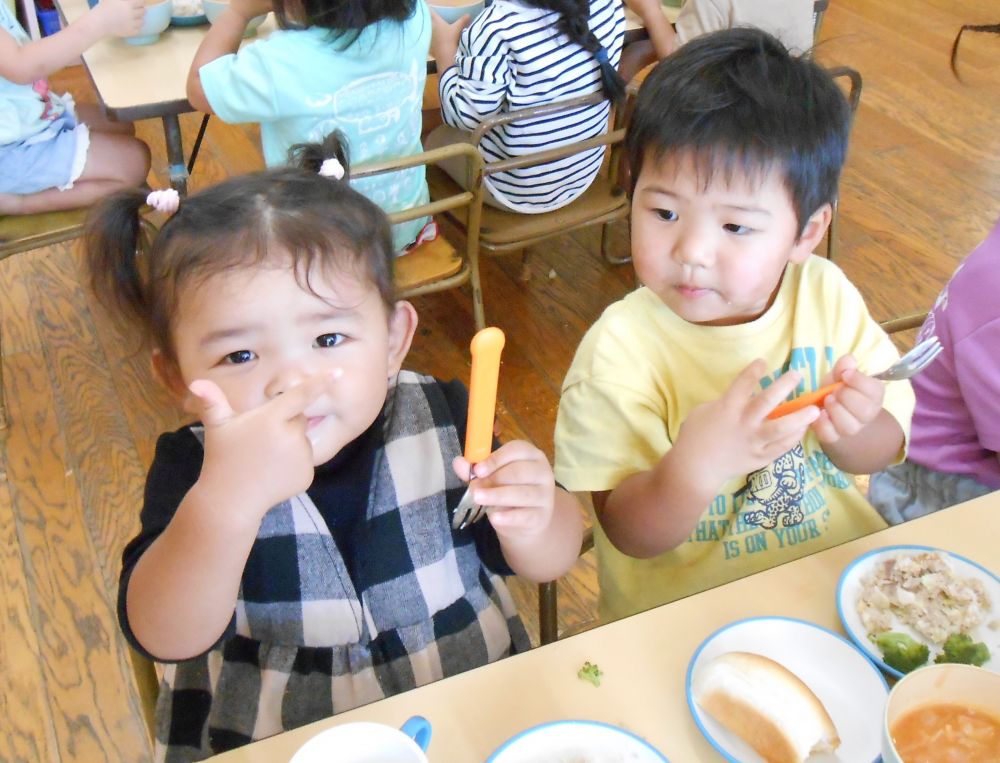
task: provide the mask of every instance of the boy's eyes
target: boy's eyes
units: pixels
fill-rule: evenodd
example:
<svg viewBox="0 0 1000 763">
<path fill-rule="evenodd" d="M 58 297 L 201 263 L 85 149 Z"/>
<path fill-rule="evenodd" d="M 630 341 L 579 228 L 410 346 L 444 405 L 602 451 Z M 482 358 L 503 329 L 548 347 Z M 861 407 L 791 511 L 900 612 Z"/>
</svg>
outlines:
<svg viewBox="0 0 1000 763">
<path fill-rule="evenodd" d="M 748 226 L 732 223 L 723 225 L 723 227 L 726 231 L 732 233 L 739 235 L 744 235 L 753 231 L 753 229 Z"/>
<path fill-rule="evenodd" d="M 677 220 L 678 216 L 675 211 L 666 209 L 655 209 L 654 212 L 657 217 L 663 221 L 672 222 Z"/>
<path fill-rule="evenodd" d="M 247 350 L 239 350 L 228 354 L 224 357 L 223 362 L 229 364 L 241 364 L 249 362 L 256 359 L 256 355 L 253 351 Z"/>
<path fill-rule="evenodd" d="M 321 334 L 316 340 L 316 346 L 323 348 L 335 347 L 343 342 L 345 338 L 344 334 L 337 333 Z"/>
</svg>

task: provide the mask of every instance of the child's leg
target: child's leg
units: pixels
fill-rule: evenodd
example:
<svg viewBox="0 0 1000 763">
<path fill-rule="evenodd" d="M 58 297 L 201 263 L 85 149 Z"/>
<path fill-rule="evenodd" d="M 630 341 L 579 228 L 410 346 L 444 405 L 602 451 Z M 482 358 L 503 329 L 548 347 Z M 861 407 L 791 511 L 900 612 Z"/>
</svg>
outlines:
<svg viewBox="0 0 1000 763">
<path fill-rule="evenodd" d="M 96 104 L 76 104 L 75 109 L 78 121 L 87 125 L 91 131 L 129 135 L 134 137 L 135 133 L 134 123 L 130 122 L 122 122 L 109 120 Z"/>
<path fill-rule="evenodd" d="M 89 146 L 83 170 L 70 189 L 64 190 L 52 188 L 29 194 L 0 194 L 0 214 L 30 214 L 49 211 L 58 211 L 85 207 L 118 190 L 143 184 L 149 171 L 150 159 L 148 147 L 142 142 L 127 134 L 103 132 L 96 130 L 91 132 Z"/>
</svg>

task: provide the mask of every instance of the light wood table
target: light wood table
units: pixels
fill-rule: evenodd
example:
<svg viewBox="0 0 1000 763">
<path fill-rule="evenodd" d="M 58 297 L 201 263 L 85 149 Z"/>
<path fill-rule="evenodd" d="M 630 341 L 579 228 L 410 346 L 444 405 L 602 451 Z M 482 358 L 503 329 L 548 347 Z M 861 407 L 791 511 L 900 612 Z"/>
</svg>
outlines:
<svg viewBox="0 0 1000 763">
<path fill-rule="evenodd" d="M 105 38 L 83 53 L 83 62 L 93 83 L 103 110 L 111 120 L 132 121 L 157 117 L 163 122 L 171 185 L 182 194 L 186 193 L 188 173 L 180 131 L 179 114 L 195 111 L 186 97 L 186 80 L 196 51 L 209 26 L 203 25 L 194 27 L 168 27 L 156 42 L 148 45 L 132 46 L 117 38 Z M 55 0 L 64 21 L 71 23 L 88 11 L 87 0 Z M 626 40 L 630 42 L 645 37 L 645 31 L 636 16 L 628 10 Z M 258 32 L 257 37 L 264 37 L 276 28 L 274 15 L 270 13 Z M 677 9 L 664 7 L 664 13 L 672 20 L 676 17 Z M 429 58 L 429 73 L 434 71 L 433 60 Z M 251 36 L 243 44 L 257 39 Z"/>
<path fill-rule="evenodd" d="M 428 754 L 431 762 L 481 763 L 504 741 L 528 727 L 559 719 L 590 719 L 622 726 L 644 737 L 675 763 L 723 760 L 698 732 L 685 703 L 685 675 L 689 660 L 700 643 L 721 626 L 743 618 L 771 615 L 799 618 L 842 633 L 836 611 L 835 591 L 840 572 L 858 555 L 881 546 L 922 543 L 951 550 L 995 570 L 1000 568 L 1000 491 L 984 497 L 757 574 L 451 678 L 428 685 L 247 746 L 213 758 L 221 763 L 284 763 L 309 738 L 326 727 L 354 721 L 373 721 L 400 727 L 411 715 L 422 715 L 432 723 L 433 735 Z M 599 688 L 577 678 L 577 671 L 585 661 L 597 662 L 604 674 Z"/>
<path fill-rule="evenodd" d="M 105 38 L 88 49 L 82 56 L 85 67 L 93 83 L 103 111 L 111 119 L 119 121 L 134 121 L 150 118 L 161 118 L 164 130 L 171 185 L 182 194 L 186 193 L 188 174 L 180 132 L 179 114 L 195 111 L 186 98 L 186 82 L 191 63 L 208 25 L 192 27 L 168 27 L 154 44 L 133 46 L 117 38 Z M 88 11 L 87 0 L 54 0 L 65 22 L 71 23 Z M 257 34 L 262 37 L 276 28 L 273 14 L 269 14 Z M 256 38 L 250 37 L 244 43 Z"/>
</svg>

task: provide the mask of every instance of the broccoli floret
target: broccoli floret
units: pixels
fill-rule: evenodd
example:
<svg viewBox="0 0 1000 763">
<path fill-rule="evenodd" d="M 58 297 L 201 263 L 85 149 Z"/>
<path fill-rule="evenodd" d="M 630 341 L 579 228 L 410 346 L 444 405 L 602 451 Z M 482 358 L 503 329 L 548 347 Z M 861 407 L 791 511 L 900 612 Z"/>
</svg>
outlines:
<svg viewBox="0 0 1000 763">
<path fill-rule="evenodd" d="M 580 679 L 589 681 L 596 687 L 600 685 L 601 677 L 603 673 L 596 664 L 591 664 L 588 660 L 580 669 L 577 674 Z"/>
<path fill-rule="evenodd" d="M 935 663 L 960 663 L 981 666 L 991 658 L 990 651 L 984 642 L 974 642 L 968 634 L 954 634 L 948 638 L 943 647 L 943 652 L 936 657 Z"/>
<path fill-rule="evenodd" d="M 903 673 L 907 673 L 926 663 L 929 656 L 929 648 L 906 634 L 897 632 L 885 632 L 875 637 L 874 642 L 882 652 L 884 662 L 891 667 Z"/>
</svg>

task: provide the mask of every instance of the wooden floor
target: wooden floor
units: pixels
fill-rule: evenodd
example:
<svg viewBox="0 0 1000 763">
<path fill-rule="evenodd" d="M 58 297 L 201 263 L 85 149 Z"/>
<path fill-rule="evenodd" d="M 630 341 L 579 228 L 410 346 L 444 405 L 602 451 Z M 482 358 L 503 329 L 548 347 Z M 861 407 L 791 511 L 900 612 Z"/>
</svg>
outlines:
<svg viewBox="0 0 1000 763">
<path fill-rule="evenodd" d="M 157 433 L 179 423 L 167 399 L 151 380 L 145 359 L 110 328 L 81 286 L 74 247 L 66 244 L 12 258 L 0 264 L 4 384 L 11 416 L 0 489 L 0 761 L 142 761 L 150 752 L 114 612 L 120 551 L 135 530 L 144 475 Z M 851 64 L 865 75 L 865 88 L 841 195 L 840 262 L 868 299 L 877 318 L 926 308 L 960 259 L 984 236 L 1000 213 L 1000 39 L 967 34 L 961 60 L 964 83 L 955 82 L 947 66 L 950 43 L 960 24 L 1000 21 L 996 0 L 907 0 L 833 0 L 817 57 L 823 64 Z M 559 386 L 581 335 L 606 306 L 634 286 L 629 266 L 610 268 L 598 257 L 594 231 L 538 246 L 531 253 L 530 280 L 523 282 L 517 260 L 487 261 L 483 278 L 488 319 L 508 335 L 500 390 L 503 437 L 530 437 L 550 454 Z M 467 347 L 472 331 L 470 299 L 460 291 L 417 300 L 421 323 L 409 366 L 443 376 L 467 379 Z M 262 165 L 254 131 L 227 127 L 214 120 L 190 187 L 194 189 Z M 596 582 L 586 559 L 563 588 L 562 627 L 591 619 Z M 159 123 L 138 125 L 154 152 L 153 183 L 166 186 L 166 163 Z M 78 100 L 94 100 L 79 69 L 58 80 L 77 92 Z M 536 628 L 531 586 L 517 587 L 531 629 Z M 183 119 L 189 143 L 198 119 Z M 618 228 L 615 246 L 625 252 L 624 227 Z"/>
</svg>

